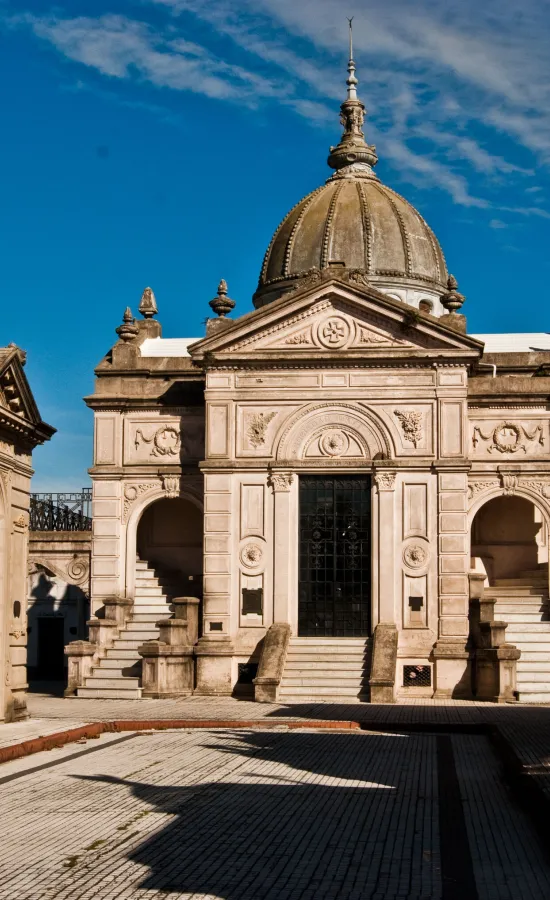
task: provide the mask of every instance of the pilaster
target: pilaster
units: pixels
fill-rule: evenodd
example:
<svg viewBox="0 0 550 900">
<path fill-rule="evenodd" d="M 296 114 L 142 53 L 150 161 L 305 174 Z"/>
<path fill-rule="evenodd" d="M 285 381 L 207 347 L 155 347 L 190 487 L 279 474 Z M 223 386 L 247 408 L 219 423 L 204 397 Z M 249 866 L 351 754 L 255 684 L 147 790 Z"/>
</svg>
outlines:
<svg viewBox="0 0 550 900">
<path fill-rule="evenodd" d="M 291 558 L 294 541 L 294 529 L 291 522 L 291 506 L 294 477 L 292 473 L 278 473 L 271 474 L 271 484 L 274 494 L 274 541 L 273 564 L 273 594 L 274 610 L 273 619 L 274 623 L 290 623 L 292 614 L 291 605 L 292 598 L 295 592 L 290 583 Z"/>
</svg>

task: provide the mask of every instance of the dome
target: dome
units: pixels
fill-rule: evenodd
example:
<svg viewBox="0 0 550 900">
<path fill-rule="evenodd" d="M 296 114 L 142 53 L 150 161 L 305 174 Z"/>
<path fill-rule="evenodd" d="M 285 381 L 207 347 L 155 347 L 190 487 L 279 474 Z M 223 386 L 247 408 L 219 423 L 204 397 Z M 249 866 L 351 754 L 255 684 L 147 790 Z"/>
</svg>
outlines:
<svg viewBox="0 0 550 900">
<path fill-rule="evenodd" d="M 352 56 L 348 68 L 348 98 L 341 106 L 341 121 L 345 129 L 340 144 L 331 150 L 328 163 L 336 171 L 326 183 L 309 194 L 290 211 L 275 233 L 266 253 L 254 301 L 256 308 L 265 305 L 289 290 L 299 288 L 301 278 L 329 269 L 342 275 L 360 271 L 368 283 L 397 299 L 418 307 L 423 300 L 430 305 L 422 307 L 436 315 L 444 313 L 439 299 L 445 290 L 448 275 L 442 250 L 434 234 L 414 207 L 391 189 L 380 182 L 373 169 L 377 161 L 375 148 L 366 144 L 362 130 L 365 108 L 356 95 L 355 65 Z"/>
</svg>

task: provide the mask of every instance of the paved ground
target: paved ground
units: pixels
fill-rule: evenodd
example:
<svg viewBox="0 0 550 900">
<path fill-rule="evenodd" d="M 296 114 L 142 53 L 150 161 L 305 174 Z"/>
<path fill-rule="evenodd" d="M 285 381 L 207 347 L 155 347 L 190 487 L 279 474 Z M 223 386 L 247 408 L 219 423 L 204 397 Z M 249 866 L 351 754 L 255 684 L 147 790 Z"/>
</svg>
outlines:
<svg viewBox="0 0 550 900">
<path fill-rule="evenodd" d="M 487 739 L 477 735 L 289 732 L 220 730 L 207 732 L 181 731 L 112 735 L 4 764 L 0 768 L 0 807 L 2 811 L 2 841 L 0 845 L 0 900 L 215 900 L 481 900 L 547 900 L 550 895 L 550 865 L 524 812 L 515 806 L 501 780 L 499 766 Z"/>
</svg>

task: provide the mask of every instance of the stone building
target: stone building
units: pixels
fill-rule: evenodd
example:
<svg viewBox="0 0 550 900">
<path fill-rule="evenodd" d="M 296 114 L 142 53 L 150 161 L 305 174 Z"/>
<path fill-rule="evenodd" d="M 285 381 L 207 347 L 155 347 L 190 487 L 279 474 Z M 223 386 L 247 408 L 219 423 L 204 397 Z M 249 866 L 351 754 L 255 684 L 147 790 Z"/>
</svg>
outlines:
<svg viewBox="0 0 550 900">
<path fill-rule="evenodd" d="M 231 321 L 227 315 L 235 307 L 222 281 L 203 339 L 162 338 L 154 294 L 147 288 L 140 303 L 141 321 L 126 310 L 117 343 L 97 367 L 95 393 L 85 399 L 95 416 L 91 640 L 67 648 L 72 667 L 68 692 L 90 697 L 224 694 L 255 689 L 257 699 L 394 699 L 400 696 L 514 698 L 535 702 L 549 699 L 548 528 L 550 517 L 550 336 L 546 334 L 470 335 L 460 310 L 463 302 L 436 237 L 418 212 L 375 175 L 376 150 L 363 139 L 364 105 L 357 97 L 354 61 L 350 58 L 347 97 L 341 108 L 342 138 L 329 154 L 330 178 L 291 209 L 268 246 L 251 312 Z"/>
<path fill-rule="evenodd" d="M 27 626 L 26 621 L 29 492 L 32 473 L 31 458 L 33 448 L 51 438 L 56 430 L 42 421 L 24 371 L 26 353 L 12 344 L 0 349 L 0 674 L 0 721 L 11 721 L 26 717 L 25 693 L 27 688 L 26 665 Z"/>
</svg>

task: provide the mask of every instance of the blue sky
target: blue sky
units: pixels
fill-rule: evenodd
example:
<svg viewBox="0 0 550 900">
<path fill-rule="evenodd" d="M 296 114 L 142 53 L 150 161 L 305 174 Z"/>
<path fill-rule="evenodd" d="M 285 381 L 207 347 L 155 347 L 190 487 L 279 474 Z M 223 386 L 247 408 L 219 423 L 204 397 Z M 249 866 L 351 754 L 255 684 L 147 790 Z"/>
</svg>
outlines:
<svg viewBox="0 0 550 900">
<path fill-rule="evenodd" d="M 91 414 L 80 399 L 93 390 L 93 368 L 113 342 L 125 305 L 136 308 L 144 286 L 151 285 L 156 294 L 165 336 L 200 336 L 219 278 L 226 277 L 239 314 L 249 311 L 263 255 L 273 231 L 291 206 L 327 178 L 326 155 L 339 136 L 338 106 L 345 96 L 347 15 L 353 15 L 360 95 L 369 110 L 365 137 L 378 146 L 378 175 L 418 207 L 437 234 L 467 302 L 465 306 L 470 332 L 550 330 L 545 300 L 550 270 L 550 207 L 548 201 L 550 150 L 550 1 L 483 0 L 346 0 L 252 0 L 62 0 L 54 5 L 44 0 L 0 0 L 2 140 L 0 144 L 2 217 L 0 221 L 5 325 L 2 344 L 13 340 L 29 352 L 27 371 L 44 419 L 59 429 L 49 446 L 36 450 L 34 490 L 74 490 L 89 482 L 85 471 L 91 463 Z"/>
</svg>

